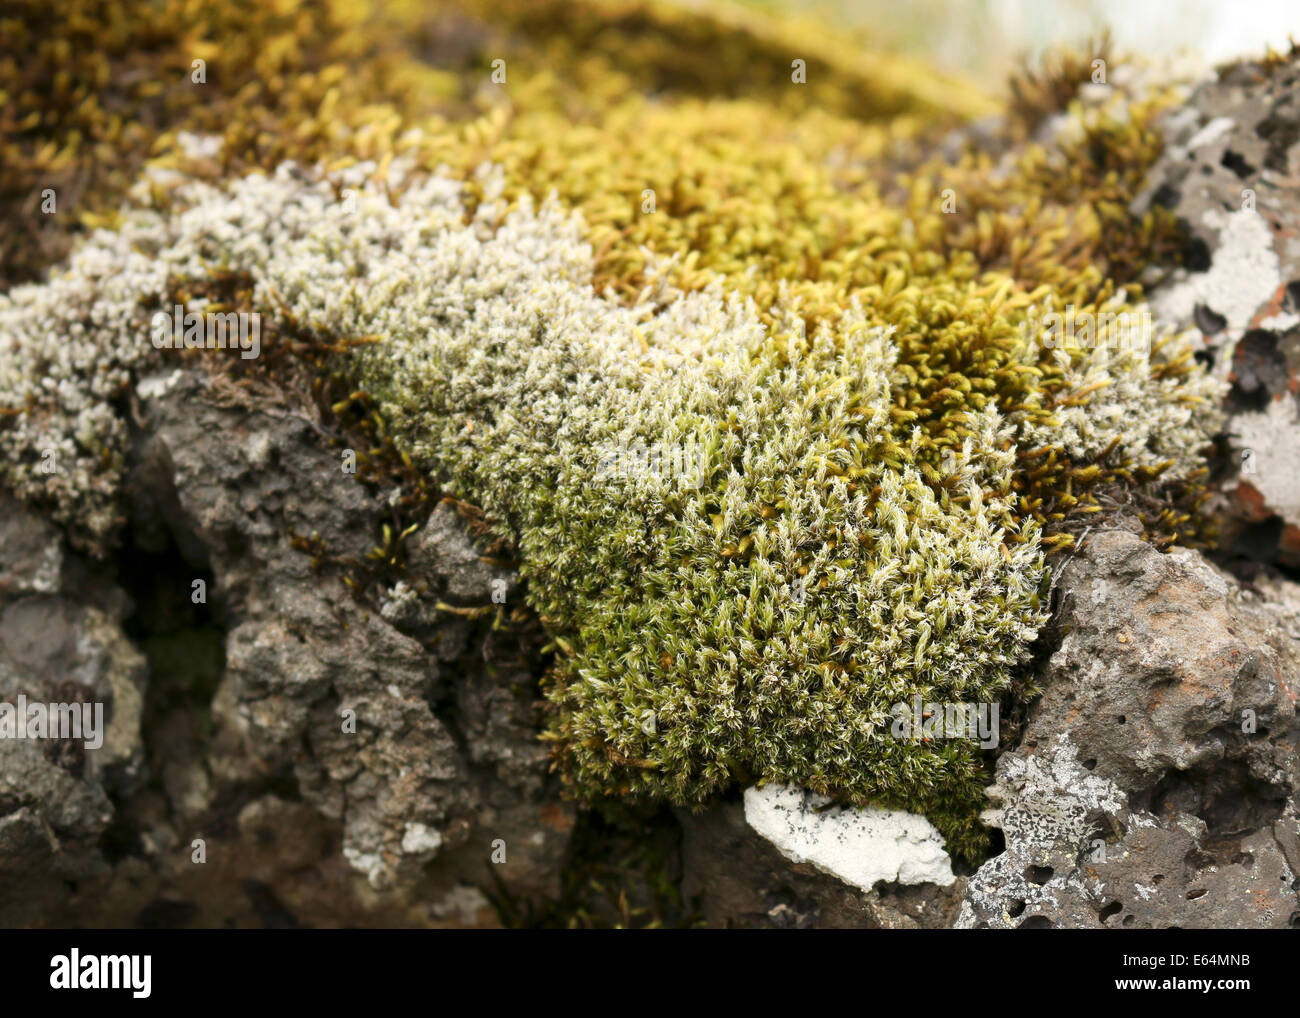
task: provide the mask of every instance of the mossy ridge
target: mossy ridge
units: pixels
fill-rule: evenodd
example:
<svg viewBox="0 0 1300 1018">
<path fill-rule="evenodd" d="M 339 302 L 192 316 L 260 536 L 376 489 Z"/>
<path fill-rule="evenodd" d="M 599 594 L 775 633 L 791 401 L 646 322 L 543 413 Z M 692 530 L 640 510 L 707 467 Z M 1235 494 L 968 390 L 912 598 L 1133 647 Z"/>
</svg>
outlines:
<svg viewBox="0 0 1300 1018">
<path fill-rule="evenodd" d="M 1158 213 L 1133 223 L 1123 201 L 1159 149 L 1151 118 L 1170 95 L 1130 104 L 1125 118 L 1091 115 L 1080 137 L 1053 153 L 1031 144 L 1017 153 L 1011 171 L 985 157 L 923 167 L 903 180 L 904 209 L 882 198 L 898 148 L 936 134 L 934 96 L 974 95 L 904 62 L 874 61 L 870 76 L 855 65 L 856 50 L 815 30 L 728 9 L 702 14 L 655 2 L 624 4 L 588 0 L 576 5 L 511 3 L 486 13 L 478 3 L 447 3 L 423 14 L 401 4 L 338 2 L 314 6 L 165 4 L 149 22 L 93 3 L 51 23 L 23 8 L 13 38 L 39 42 L 38 56 L 11 85 L 26 115 L 16 139 L 67 168 L 77 162 L 80 138 L 103 126 L 86 84 L 106 78 L 141 82 L 129 98 L 151 111 L 125 149 L 153 147 L 194 171 L 174 132 L 158 134 L 155 127 L 222 130 L 225 142 L 213 178 L 298 160 L 385 159 L 410 150 L 426 168 L 446 160 L 473 183 L 472 168 L 487 156 L 506 166 L 508 188 L 542 198 L 553 188 L 583 212 L 599 259 L 598 279 L 630 296 L 644 283 L 645 251 L 682 256 L 672 282 L 690 291 L 720 272 L 767 311 L 785 285 L 813 327 L 857 297 L 882 325 L 897 327 L 907 385 L 900 386 L 899 427 L 923 426 L 932 440 L 920 455 L 931 484 L 947 450 L 967 433 L 966 414 L 990 400 L 1049 429 L 1054 402 L 1074 398 L 1043 351 L 1015 351 L 1018 318 L 1030 303 L 1092 312 L 1122 284 L 1146 263 L 1170 255 L 1170 224 Z M 1023 513 L 1063 531 L 1072 512 L 1097 510 L 1093 491 L 1154 476 L 1114 449 L 1098 463 L 1073 464 L 1049 447 L 1016 478 Z M 509 89 L 467 90 L 475 75 L 437 73 L 418 58 L 447 26 L 463 25 L 462 72 L 487 71 L 487 57 L 499 50 L 514 68 Z M 1021 88 L 1008 132 L 1015 137 L 1071 94 L 1087 58 L 1068 54 L 1052 72 Z M 801 42 L 822 55 L 806 88 L 771 75 L 778 51 Z M 40 54 L 89 51 L 85 67 L 46 90 Z M 1196 537 L 1196 521 L 1169 510 L 1151 523 L 1161 541 Z M 745 81 L 767 97 L 801 102 L 797 121 L 780 103 L 706 98 L 734 95 Z M 943 215 L 936 197 L 949 185 L 974 215 Z M 185 72 L 195 56 L 211 61 L 211 82 L 196 87 Z M 661 214 L 639 214 L 646 182 L 659 185 Z M 138 49 L 156 63 L 154 79 L 126 64 Z M 486 106 L 490 111 L 456 131 L 447 120 Z M 641 93 L 665 88 L 675 103 L 648 103 Z M 1000 295 L 1004 273 L 1016 281 L 1009 298 L 979 307 Z M 640 33 L 634 59 L 625 56 L 629 24 Z M 687 68 L 672 82 L 655 77 L 667 65 Z M 1176 357 L 1156 370 L 1175 375 L 1188 367 Z M 94 164 L 131 167 L 131 157 Z M 86 189 L 118 194 L 120 183 Z"/>
<path fill-rule="evenodd" d="M 597 366 L 604 356 L 544 320 L 492 356 L 493 396 L 474 406 L 457 397 L 483 388 L 455 382 L 481 348 L 462 336 L 395 368 L 391 349 L 363 352 L 367 383 L 434 471 L 486 504 L 490 515 L 510 523 L 533 604 L 553 635 L 560 661 L 545 685 L 557 711 L 550 733 L 567 777 L 578 794 L 594 801 L 608 794 L 699 803 L 744 777 L 794 781 L 848 800 L 933 805 L 958 851 L 977 852 L 976 814 L 983 780 L 976 750 L 968 744 L 902 745 L 886 737 L 890 707 L 915 692 L 944 699 L 999 700 L 1042 617 L 1036 592 L 1043 564 L 1032 539 L 1010 552 L 1002 539 L 1011 518 L 1007 504 L 986 504 L 977 481 L 1010 466 L 968 442 L 954 463 L 952 485 L 966 496 L 943 508 L 889 436 L 888 340 L 879 330 L 848 343 L 823 330 L 810 348 L 798 330 L 770 332 L 742 317 L 702 337 L 700 360 L 647 374 Z M 613 443 L 668 444 L 689 436 L 709 456 L 699 488 L 674 477 L 604 478 L 596 454 Z M 580 381 L 562 393 L 572 411 L 555 415 L 548 378 L 561 366 Z M 648 320 L 639 331 L 653 350 L 655 333 L 681 340 L 669 305 L 668 321 Z M 490 316 L 465 328 L 500 335 Z"/>
<path fill-rule="evenodd" d="M 411 185 L 394 206 L 384 188 L 361 184 L 359 216 L 334 199 L 338 182 L 315 184 L 288 166 L 274 178 L 236 181 L 230 195 L 198 187 L 168 229 L 149 216 L 131 226 L 156 247 L 134 275 L 61 280 L 87 301 L 108 286 L 128 319 L 202 265 L 220 266 L 232 281 L 246 274 L 273 314 L 314 336 L 388 336 L 356 353 L 364 387 L 379 401 L 408 455 L 482 504 L 520 550 L 532 600 L 564 655 L 551 688 L 561 763 L 578 793 L 592 799 L 612 792 L 696 802 L 741 776 L 797 781 L 853 801 L 892 801 L 932 812 L 960 852 L 978 851 L 979 755 L 968 743 L 901 747 L 879 731 L 891 704 L 909 695 L 997 699 L 1042 619 L 1036 593 L 1043 566 L 1032 541 L 1007 544 L 1016 519 L 1006 498 L 1015 457 L 1006 425 L 990 406 L 949 467 L 953 497 L 942 503 L 913 466 L 922 437 L 898 443 L 892 424 L 896 348 L 859 310 L 807 336 L 802 318 L 781 308 L 769 329 L 753 303 L 714 287 L 691 295 L 663 286 L 632 307 L 596 296 L 590 285 L 592 253 L 574 220 L 556 204 L 507 212 L 499 198 L 480 203 L 466 224 L 457 182 L 437 178 Z M 678 477 L 604 478 L 598 451 L 640 437 L 656 443 L 693 439 L 708 453 L 708 474 L 697 488 Z M 19 324 L 48 300 L 42 287 L 13 293 Z M 700 670 L 684 677 L 676 658 L 681 648 L 700 656 Z M 682 583 L 719 605 L 703 617 Z M 92 250 L 74 268 L 103 266 Z M 791 584 L 806 584 L 807 600 L 793 598 Z"/>
<path fill-rule="evenodd" d="M 809 339 L 789 315 L 775 331 L 764 328 L 751 303 L 711 291 L 663 296 L 629 309 L 595 296 L 588 282 L 590 252 L 557 206 L 502 214 L 489 203 L 478 206 L 470 228 L 430 235 L 403 212 L 370 205 L 364 234 L 331 209 L 277 252 L 275 289 L 296 319 L 349 333 L 388 335 L 390 341 L 358 352 L 363 387 L 382 405 L 410 455 L 483 507 L 515 541 L 534 604 L 563 658 L 550 682 L 561 763 L 578 793 L 594 798 L 610 793 L 699 802 L 743 775 L 803 781 L 850 799 L 940 800 L 969 820 L 979 806 L 977 750 L 965 745 L 899 747 L 880 730 L 891 705 L 908 692 L 997 699 L 1041 618 L 1036 591 L 1043 566 L 1032 541 L 1007 548 L 1010 506 L 983 495 L 1005 487 L 1012 456 L 997 444 L 997 416 L 986 413 L 982 442 L 966 442 L 953 465 L 953 487 L 966 496 L 944 508 L 890 436 L 890 341 L 860 318 L 843 337 L 825 326 Z M 692 438 L 708 459 L 698 488 L 679 476 L 604 476 L 599 454 L 639 438 L 660 445 Z M 395 232 L 383 264 L 370 257 L 381 215 Z M 364 289 L 336 284 L 363 260 L 372 281 Z M 399 239 L 412 229 L 426 237 L 424 249 Z M 420 250 L 421 274 L 403 267 Z"/>
<path fill-rule="evenodd" d="M 921 453 L 931 482 L 946 452 L 968 434 L 966 415 L 991 402 L 1004 413 L 1023 417 L 1041 434 L 1055 426 L 1054 409 L 1084 397 L 1051 352 L 1023 334 L 1030 307 L 1041 314 L 1074 304 L 1078 313 L 1134 312 L 1142 291 L 1134 277 L 1145 265 L 1176 255 L 1176 226 L 1161 210 L 1134 220 L 1126 205 L 1160 148 L 1154 118 L 1175 96 L 1167 90 L 1147 99 L 1118 96 L 1114 112 L 1075 105 L 1076 136 L 1056 145 L 1022 144 L 995 160 L 975 152 L 952 166 L 933 161 L 890 183 L 891 148 L 917 138 L 920 126 L 878 130 L 811 110 L 796 121 L 749 101 L 683 102 L 667 108 L 634 96 L 623 100 L 598 124 L 569 124 L 553 104 L 534 111 L 522 98 L 512 113 L 496 112 L 473 129 L 487 154 L 505 166 L 508 196 L 556 194 L 582 211 L 597 255 L 597 280 L 629 299 L 643 287 L 649 258 L 676 256 L 668 278 L 686 291 L 705 287 L 717 273 L 767 311 L 778 298 L 797 304 L 811 326 L 835 318 L 856 297 L 880 325 L 897 328 L 900 343 L 899 430 L 922 426 L 933 441 Z M 1119 483 L 1147 484 L 1161 479 L 1161 466 L 1103 446 L 1089 462 L 1072 462 L 1051 442 L 1016 477 L 1022 513 L 1060 531 L 1073 512 L 1098 510 L 1094 493 Z M 1169 343 L 1156 353 L 1152 369 L 1159 378 L 1180 378 L 1193 369 L 1186 343 Z M 1196 519 L 1165 514 L 1148 522 L 1159 540 L 1197 537 Z M 943 213 L 941 197 L 950 188 L 959 206 L 958 215 Z M 1170 490 L 1188 482 L 1186 464 L 1179 464 Z M 644 213 L 645 188 L 654 189 L 655 213 Z M 1054 534 L 1053 546 L 1068 546 L 1068 532 Z"/>
<path fill-rule="evenodd" d="M 289 124 L 311 125 L 324 112 L 346 120 L 346 112 L 360 108 L 359 93 L 381 84 L 378 36 L 354 32 L 356 5 L 328 2 L 299 5 L 238 0 L 226 4 L 187 0 L 74 0 L 54 6 L 34 0 L 8 0 L 0 6 L 0 152 L 7 169 L 0 208 L 13 231 L 0 254 L 0 278 L 29 279 L 65 252 L 72 233 L 113 221 L 117 207 L 149 157 L 167 152 L 175 142 L 171 131 L 226 135 L 232 143 L 227 149 L 238 166 L 275 165 L 323 134 L 320 130 L 290 130 Z M 41 190 L 55 189 L 59 212 L 48 216 L 38 211 Z M 203 84 L 191 80 L 195 59 L 207 62 Z M 352 102 L 329 103 L 331 92 L 352 96 Z M 347 73 L 351 62 L 361 73 Z"/>
<path fill-rule="evenodd" d="M 885 120 L 909 113 L 947 122 L 994 113 L 997 104 L 956 76 L 944 75 L 914 60 L 874 50 L 870 36 L 857 30 L 829 32 L 824 24 L 777 11 L 763 12 L 721 0 L 701 6 L 652 0 L 455 0 L 432 7 L 470 16 L 494 40 L 480 50 L 501 55 L 514 52 L 527 73 L 545 69 L 567 80 L 574 104 L 596 109 L 609 95 L 646 94 L 748 98 L 792 111 L 813 108 L 862 120 Z M 804 62 L 808 96 L 797 95 L 790 89 L 795 59 Z"/>
</svg>

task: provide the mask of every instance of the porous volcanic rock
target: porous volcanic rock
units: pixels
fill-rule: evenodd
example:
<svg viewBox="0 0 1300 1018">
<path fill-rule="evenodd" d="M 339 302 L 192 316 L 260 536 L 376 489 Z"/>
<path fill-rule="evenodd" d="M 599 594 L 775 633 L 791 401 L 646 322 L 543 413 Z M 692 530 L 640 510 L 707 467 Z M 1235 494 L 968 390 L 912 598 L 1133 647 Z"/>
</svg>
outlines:
<svg viewBox="0 0 1300 1018">
<path fill-rule="evenodd" d="M 1300 686 L 1300 586 L 1279 580 L 1246 588 L 1191 550 L 1161 553 L 1132 533 L 1119 529 L 1092 534 L 1060 574 L 1057 626 L 1064 638 L 1042 668 L 1043 695 L 1031 708 L 1021 744 L 1000 758 L 986 821 L 1004 832 L 1006 850 L 982 865 L 970 881 L 958 925 L 965 927 L 1277 928 L 1296 925 L 1299 915 L 1300 823 L 1295 804 L 1300 781 L 1296 701 Z"/>
</svg>

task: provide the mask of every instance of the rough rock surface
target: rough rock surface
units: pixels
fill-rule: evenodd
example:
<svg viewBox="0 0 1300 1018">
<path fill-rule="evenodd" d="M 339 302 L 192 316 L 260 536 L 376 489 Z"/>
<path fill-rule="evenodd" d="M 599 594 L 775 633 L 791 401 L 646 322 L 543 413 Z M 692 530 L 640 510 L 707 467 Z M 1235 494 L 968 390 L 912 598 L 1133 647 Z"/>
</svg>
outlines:
<svg viewBox="0 0 1300 1018">
<path fill-rule="evenodd" d="M 104 748 L 79 754 L 28 741 L 0 740 L 0 925 L 32 924 L 95 915 L 110 924 L 327 925 L 349 922 L 434 925 L 495 921 L 480 887 L 517 896 L 555 895 L 573 817 L 548 779 L 534 714 L 536 648 L 485 621 L 436 609 L 441 598 L 492 605 L 489 575 L 513 593 L 514 577 L 480 562 L 464 523 L 445 504 L 436 510 L 411 567 L 441 562 L 399 623 L 354 597 L 341 576 L 313 570 L 310 556 L 290 546 L 289 533 L 317 535 L 336 555 L 361 561 L 376 542 L 387 493 L 372 493 L 345 472 L 308 413 L 205 389 L 197 372 L 178 371 L 138 386 L 138 435 L 128 482 L 131 534 L 118 562 L 96 567 L 81 560 L 36 512 L 7 500 L 0 515 L 0 698 L 101 701 L 110 719 Z M 197 838 L 207 861 L 194 861 Z"/>
<path fill-rule="evenodd" d="M 0 917 L 5 925 L 40 923 L 77 883 L 101 877 L 109 870 L 103 846 L 114 817 L 113 798 L 139 790 L 144 773 L 144 754 L 140 736 L 141 711 L 147 685 L 147 664 L 120 628 L 129 605 L 123 592 L 88 572 L 81 563 L 63 553 L 56 529 L 19 503 L 0 496 L 0 661 L 0 702 L 15 704 L 21 694 L 30 702 L 106 703 L 104 743 L 92 752 L 79 743 L 0 739 Z"/>
<path fill-rule="evenodd" d="M 1300 778 L 1296 701 L 1300 688 L 1300 586 L 1274 581 L 1265 589 L 1243 588 L 1195 553 L 1181 549 L 1163 555 L 1134 535 L 1120 529 L 1092 535 L 1061 575 L 1060 647 L 1043 666 L 1044 695 L 1032 706 L 1020 747 L 1000 757 L 986 821 L 1004 831 L 1006 851 L 985 863 L 971 879 L 958 925 L 969 927 L 1285 927 L 1300 922 L 1300 818 L 1295 807 Z"/>
<path fill-rule="evenodd" d="M 1296 199 L 1300 170 L 1300 90 L 1294 61 L 1269 69 L 1247 61 L 1202 85 L 1167 123 L 1168 146 L 1134 205 L 1139 211 L 1156 204 L 1172 209 L 1191 234 L 1184 268 L 1151 290 L 1151 305 L 1158 318 L 1178 328 L 1200 330 L 1204 345 L 1202 356 L 1232 387 L 1227 398 L 1231 454 L 1222 480 L 1227 494 L 1225 538 L 1241 557 L 1300 567 L 1300 206 Z"/>
</svg>

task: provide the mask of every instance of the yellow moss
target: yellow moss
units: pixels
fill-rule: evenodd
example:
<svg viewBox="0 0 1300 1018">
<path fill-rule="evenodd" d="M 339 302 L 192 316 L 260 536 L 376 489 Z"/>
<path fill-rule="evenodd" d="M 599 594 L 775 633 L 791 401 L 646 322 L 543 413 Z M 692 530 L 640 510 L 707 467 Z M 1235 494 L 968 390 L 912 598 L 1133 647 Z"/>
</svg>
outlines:
<svg viewBox="0 0 1300 1018">
<path fill-rule="evenodd" d="M 596 257 L 596 283 L 629 298 L 646 284 L 647 257 L 677 259 L 667 278 L 677 288 L 698 290 L 717 274 L 767 312 L 781 295 L 797 303 L 810 326 L 836 319 L 857 299 L 876 323 L 896 328 L 907 391 L 894 411 L 900 431 L 921 426 L 930 440 L 921 457 L 932 464 L 969 434 L 965 417 L 991 401 L 1005 412 L 1019 408 L 1050 427 L 1053 407 L 1076 396 L 1046 351 L 1027 353 L 1021 330 L 1029 306 L 1096 312 L 1124 284 L 1133 299 L 1142 267 L 1173 256 L 1173 223 L 1155 214 L 1134 221 L 1126 204 L 1160 147 L 1151 121 L 1170 95 L 1131 102 L 1123 119 L 1072 109 L 1086 129 L 1053 152 L 1023 139 L 1086 80 L 1089 53 L 1066 54 L 1014 83 L 1012 112 L 990 152 L 968 147 L 956 161 L 926 155 L 957 122 L 995 109 L 977 90 L 813 25 L 723 4 L 689 8 L 657 0 L 460 0 L 437 2 L 201 0 L 73 0 L 54 17 L 43 5 L 22 3 L 4 25 L 8 51 L 0 61 L 0 159 L 13 168 L 0 195 L 0 214 L 13 224 L 0 248 L 0 273 L 21 279 L 63 253 L 71 230 L 105 224 L 144 160 L 182 163 L 178 132 L 221 133 L 225 142 L 220 166 L 186 168 L 217 178 L 294 160 L 339 165 L 405 153 L 430 169 L 446 164 L 478 188 L 474 170 L 486 160 L 504 167 L 508 196 L 556 194 L 582 212 Z M 1020 478 L 1023 513 L 1054 525 L 1122 478 L 1127 463 L 1072 464 L 1048 448 Z M 60 215 L 38 214 L 39 194 L 50 186 L 60 195 Z M 207 60 L 205 84 L 190 80 L 194 59 Z M 806 85 L 792 81 L 793 60 L 806 60 Z M 491 80 L 497 59 L 505 61 L 506 83 Z"/>
</svg>

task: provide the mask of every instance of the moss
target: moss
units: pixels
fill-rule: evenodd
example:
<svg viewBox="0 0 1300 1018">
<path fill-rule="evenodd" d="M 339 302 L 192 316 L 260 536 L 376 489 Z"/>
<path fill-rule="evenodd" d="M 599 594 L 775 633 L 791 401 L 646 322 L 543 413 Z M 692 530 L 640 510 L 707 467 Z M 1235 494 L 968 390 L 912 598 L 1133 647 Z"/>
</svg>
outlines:
<svg viewBox="0 0 1300 1018">
<path fill-rule="evenodd" d="M 925 68 L 881 53 L 863 67 L 857 49 L 800 22 L 739 12 L 690 11 L 666 2 L 438 2 L 426 5 L 376 0 L 69 0 L 54 7 L 36 0 L 0 2 L 0 161 L 7 169 L 0 187 L 0 279 L 27 280 L 66 254 L 73 236 L 108 222 L 146 162 L 223 176 L 273 169 L 287 159 L 336 165 L 386 157 L 410 143 L 412 127 L 425 133 L 418 145 L 430 160 L 462 123 L 470 126 L 463 140 L 477 147 L 502 111 L 500 88 L 484 88 L 493 59 L 507 60 L 512 94 L 544 106 L 599 115 L 626 94 L 661 91 L 708 95 L 765 93 L 772 102 L 787 94 L 791 46 L 806 52 L 817 98 L 856 117 L 879 118 L 915 110 L 947 119 L 992 111 L 992 102 Z M 182 139 L 186 132 L 221 136 L 225 142 L 217 165 L 192 166 Z M 57 213 L 40 211 L 45 188 L 57 191 Z M 202 81 L 195 81 L 195 60 L 204 62 Z"/>
<path fill-rule="evenodd" d="M 738 781 L 787 781 L 845 800 L 924 810 L 961 853 L 978 854 L 985 757 L 967 740 L 908 743 L 888 737 L 892 704 L 911 700 L 985 702 L 1012 696 L 1043 614 L 1044 554 L 1063 548 L 1116 491 L 1130 493 L 1159 541 L 1196 539 L 1201 460 L 1217 394 L 1182 338 L 1144 331 L 1136 349 L 1056 349 L 1041 341 L 1042 315 L 1139 312 L 1142 272 L 1173 257 L 1177 232 L 1163 213 L 1133 218 L 1128 201 L 1160 150 L 1154 119 L 1178 94 L 1129 74 L 1102 96 L 1077 90 L 1086 53 L 1021 83 L 1010 115 L 991 129 L 962 121 L 993 107 L 951 81 L 891 57 L 860 61 L 852 43 L 785 21 L 652 2 L 468 3 L 227 6 L 176 2 L 123 11 L 84 2 L 60 22 L 21 8 L 19 38 L 41 48 L 30 68 L 0 60 L 0 88 L 17 99 L 0 141 L 25 170 L 4 211 L 27 229 L 71 231 L 15 214 L 35 181 L 58 170 L 82 181 L 81 225 L 117 209 L 140 166 L 150 165 L 108 231 L 87 236 L 59 274 L 0 298 L 0 408 L 7 409 L 3 477 L 102 550 L 112 538 L 127 433 L 114 402 L 158 356 L 142 342 L 150 308 L 214 292 L 271 320 L 267 368 L 296 350 L 325 391 L 379 409 L 376 477 L 419 468 L 440 489 L 482 506 L 494 536 L 515 544 L 531 603 L 552 637 L 557 661 L 545 684 L 555 761 L 578 797 L 701 803 Z M 51 482 L 34 468 L 43 447 L 64 450 L 77 469 Z M 133 113 L 115 119 L 87 98 L 109 78 Z M 36 272 L 49 253 L 0 265 L 15 277 Z M 188 81 L 193 57 L 209 59 L 209 88 Z M 647 467 L 639 449 L 669 453 L 678 468 Z M 81 56 L 64 83 L 56 70 L 75 41 Z M 123 156 L 100 167 L 89 136 Z M 807 59 L 807 85 L 790 80 L 793 58 Z M 508 61 L 506 84 L 488 77 L 496 58 Z M 212 149 L 192 132 L 222 135 Z"/>
</svg>

